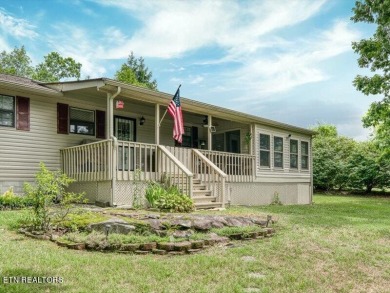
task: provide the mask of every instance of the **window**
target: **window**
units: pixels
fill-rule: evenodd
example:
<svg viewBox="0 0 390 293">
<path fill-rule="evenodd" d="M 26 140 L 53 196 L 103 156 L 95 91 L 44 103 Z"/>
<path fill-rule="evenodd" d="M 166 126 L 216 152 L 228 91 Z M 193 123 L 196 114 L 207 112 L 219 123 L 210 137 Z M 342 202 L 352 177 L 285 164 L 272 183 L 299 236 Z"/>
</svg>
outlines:
<svg viewBox="0 0 390 293">
<path fill-rule="evenodd" d="M 309 155 L 308 142 L 301 141 L 301 168 L 307 170 L 308 170 L 309 160 Z"/>
<path fill-rule="evenodd" d="M 0 126 L 4 126 L 13 127 L 15 126 L 15 98 L 11 96 L 1 95 L 0 96 Z"/>
<path fill-rule="evenodd" d="M 277 168 L 283 168 L 283 138 L 281 137 L 276 137 L 275 135 L 274 140 L 274 167 Z"/>
<path fill-rule="evenodd" d="M 290 168 L 298 169 L 298 140 L 295 140 L 291 139 L 290 142 Z"/>
<path fill-rule="evenodd" d="M 70 133 L 89 135 L 94 135 L 95 133 L 95 115 L 94 111 L 75 108 L 70 108 L 70 127 L 69 129 Z"/>
<path fill-rule="evenodd" d="M 262 134 L 260 134 L 260 167 L 270 167 L 270 135 Z"/>
</svg>

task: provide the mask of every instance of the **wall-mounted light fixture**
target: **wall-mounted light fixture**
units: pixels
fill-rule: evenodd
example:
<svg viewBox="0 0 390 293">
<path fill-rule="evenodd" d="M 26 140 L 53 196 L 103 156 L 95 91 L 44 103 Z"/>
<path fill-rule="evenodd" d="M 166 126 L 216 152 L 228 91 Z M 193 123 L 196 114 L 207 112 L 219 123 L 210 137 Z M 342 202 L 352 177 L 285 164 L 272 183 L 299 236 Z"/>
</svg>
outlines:
<svg viewBox="0 0 390 293">
<path fill-rule="evenodd" d="M 140 119 L 140 124 L 141 126 L 144 125 L 145 121 L 145 118 L 142 116 Z"/>
<path fill-rule="evenodd" d="M 288 134 L 287 138 L 289 138 L 287 139 L 291 138 L 291 134 Z"/>
</svg>

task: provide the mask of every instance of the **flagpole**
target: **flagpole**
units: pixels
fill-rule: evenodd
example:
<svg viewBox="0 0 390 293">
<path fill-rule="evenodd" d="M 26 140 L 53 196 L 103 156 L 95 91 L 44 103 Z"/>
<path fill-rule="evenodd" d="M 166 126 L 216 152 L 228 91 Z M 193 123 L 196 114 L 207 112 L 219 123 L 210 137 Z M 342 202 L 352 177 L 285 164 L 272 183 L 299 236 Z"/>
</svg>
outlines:
<svg viewBox="0 0 390 293">
<path fill-rule="evenodd" d="M 163 120 L 167 112 L 168 108 L 167 108 L 162 117 L 159 123 L 159 127 L 160 127 Z M 181 85 L 182 84 L 180 84 L 174 96 L 175 96 L 178 90 L 180 89 Z"/>
</svg>

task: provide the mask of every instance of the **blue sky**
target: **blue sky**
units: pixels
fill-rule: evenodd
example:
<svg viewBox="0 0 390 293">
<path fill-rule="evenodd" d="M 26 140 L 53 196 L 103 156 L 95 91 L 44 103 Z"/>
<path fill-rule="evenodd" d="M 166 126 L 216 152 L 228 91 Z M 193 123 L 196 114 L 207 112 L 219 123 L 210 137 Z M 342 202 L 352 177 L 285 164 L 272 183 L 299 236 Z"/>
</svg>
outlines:
<svg viewBox="0 0 390 293">
<path fill-rule="evenodd" d="M 136 57 L 143 56 L 161 91 L 173 94 L 180 83 L 182 96 L 302 127 L 309 127 L 318 123 L 332 123 L 338 127 L 339 133 L 361 140 L 368 137 L 369 131 L 362 127 L 361 118 L 371 102 L 380 97 L 367 97 L 356 91 L 351 82 L 355 75 L 368 73 L 357 66 L 356 56 L 351 48 L 351 42 L 370 36 L 375 28 L 365 24 L 355 24 L 350 21 L 355 0 L 320 0 L 196 1 L 77 0 L 19 0 L 8 1 L 0 0 L 0 50 L 11 50 L 24 44 L 35 65 L 42 60 L 44 55 L 55 50 L 64 56 L 69 56 L 83 64 L 82 77 L 112 77 L 132 50 Z"/>
</svg>

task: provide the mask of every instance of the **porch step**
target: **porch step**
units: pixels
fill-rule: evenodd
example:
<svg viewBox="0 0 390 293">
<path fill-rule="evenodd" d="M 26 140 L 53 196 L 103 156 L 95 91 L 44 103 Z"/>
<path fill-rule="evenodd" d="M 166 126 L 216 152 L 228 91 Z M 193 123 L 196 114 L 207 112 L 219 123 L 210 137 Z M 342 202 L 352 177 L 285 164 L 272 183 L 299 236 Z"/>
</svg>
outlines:
<svg viewBox="0 0 390 293">
<path fill-rule="evenodd" d="M 206 190 L 206 185 L 204 184 L 193 184 L 193 190 L 195 191 L 202 190 Z"/>
<path fill-rule="evenodd" d="M 205 203 L 196 203 L 195 205 L 196 209 L 203 209 L 214 208 L 218 208 L 222 207 L 222 202 L 207 202 Z"/>
<path fill-rule="evenodd" d="M 194 177 L 193 182 L 194 186 L 196 184 L 201 184 L 201 179 L 195 178 Z"/>
<path fill-rule="evenodd" d="M 202 203 L 212 203 L 216 202 L 217 197 L 215 196 L 195 196 L 192 198 L 195 204 L 196 205 Z"/>
<path fill-rule="evenodd" d="M 195 198 L 199 196 L 207 196 L 211 197 L 212 193 L 212 191 L 210 190 L 193 190 L 193 197 Z"/>
</svg>

